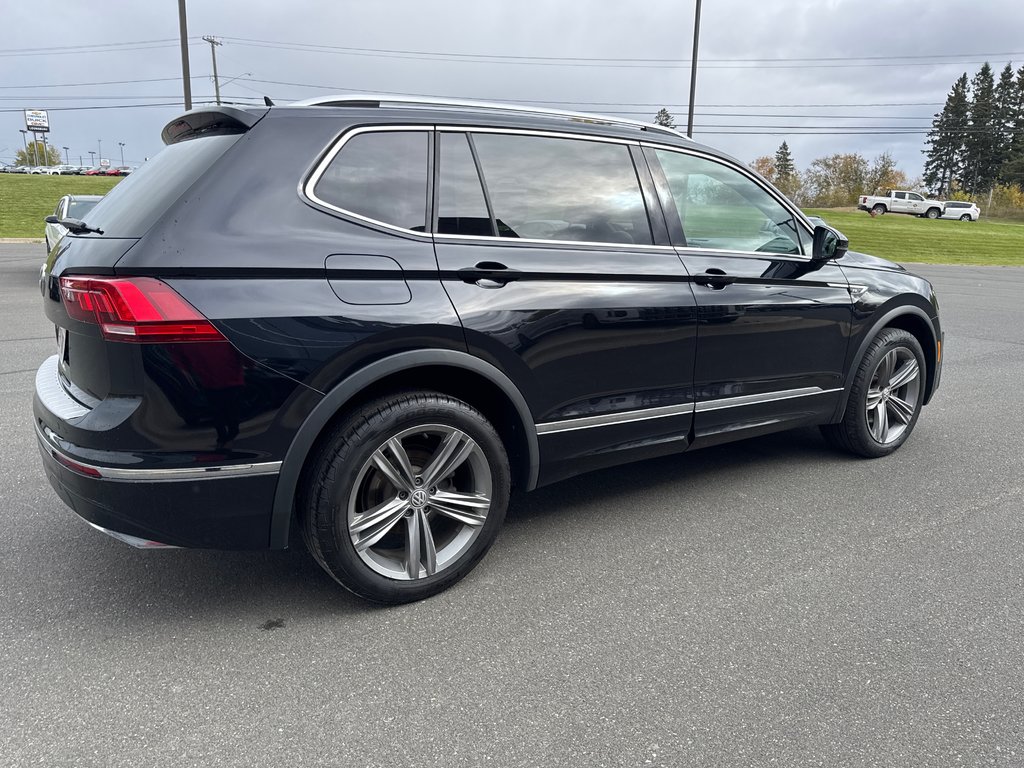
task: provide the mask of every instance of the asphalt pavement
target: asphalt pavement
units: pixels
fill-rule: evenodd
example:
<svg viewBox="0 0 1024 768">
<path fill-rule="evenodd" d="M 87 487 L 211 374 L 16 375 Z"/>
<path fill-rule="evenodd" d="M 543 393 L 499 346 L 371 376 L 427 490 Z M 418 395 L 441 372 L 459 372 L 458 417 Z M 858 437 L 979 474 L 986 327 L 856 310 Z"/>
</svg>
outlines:
<svg viewBox="0 0 1024 768">
<path fill-rule="evenodd" d="M 335 585 L 301 549 L 261 553 L 133 550 L 91 529 L 60 502 L 44 480 L 30 420 L 34 369 L 55 347 L 36 284 L 44 246 L 0 244 L 0 449 L 2 457 L 0 592 L 0 765 L 7 766 L 684 766 L 1024 766 L 1024 268 L 913 267 L 938 287 L 946 335 L 944 383 L 907 444 L 891 458 L 866 462 L 829 451 L 815 430 L 802 430 L 582 476 L 516 499 L 499 541 L 472 575 L 448 592 L 421 603 L 388 609 L 363 604 Z"/>
</svg>

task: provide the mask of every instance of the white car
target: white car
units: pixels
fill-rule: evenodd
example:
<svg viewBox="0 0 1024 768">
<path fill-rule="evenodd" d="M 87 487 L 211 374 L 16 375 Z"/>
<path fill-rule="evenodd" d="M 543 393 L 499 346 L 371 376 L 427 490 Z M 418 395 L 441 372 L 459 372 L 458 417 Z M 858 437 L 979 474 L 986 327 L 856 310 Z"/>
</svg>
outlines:
<svg viewBox="0 0 1024 768">
<path fill-rule="evenodd" d="M 70 175 L 77 174 L 78 170 L 76 166 L 68 165 L 62 165 L 52 166 L 45 169 L 45 172 L 50 175 Z"/>
<path fill-rule="evenodd" d="M 52 214 L 46 217 L 45 236 L 47 253 L 69 230 L 58 222 L 62 219 L 70 218 L 80 220 L 102 199 L 102 195 L 64 195 L 59 201 Z"/>
<path fill-rule="evenodd" d="M 943 210 L 941 218 L 946 219 L 954 219 L 962 221 L 977 221 L 980 217 L 980 209 L 975 203 L 967 201 L 947 201 L 943 203 Z"/>
</svg>

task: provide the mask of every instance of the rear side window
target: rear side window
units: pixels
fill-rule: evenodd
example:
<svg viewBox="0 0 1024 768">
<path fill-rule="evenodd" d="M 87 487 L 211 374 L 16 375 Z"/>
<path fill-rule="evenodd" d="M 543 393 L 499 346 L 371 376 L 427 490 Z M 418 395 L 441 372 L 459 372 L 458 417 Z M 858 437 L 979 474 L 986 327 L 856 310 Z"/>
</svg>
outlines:
<svg viewBox="0 0 1024 768">
<path fill-rule="evenodd" d="M 633 244 L 653 244 L 652 235 L 637 175 L 627 145 L 603 142 L 533 136 L 476 133 L 473 138 L 500 237 Z"/>
<path fill-rule="evenodd" d="M 315 182 L 313 194 L 319 201 L 337 209 L 408 230 L 425 231 L 427 205 L 428 153 L 429 131 L 380 131 L 359 134 L 349 139 Z"/>
<path fill-rule="evenodd" d="M 104 237 L 121 238 L 141 237 L 195 181 L 238 140 L 241 134 L 210 136 L 189 140 L 167 146 L 119 183 L 86 215 L 85 222 L 104 231 Z"/>
</svg>

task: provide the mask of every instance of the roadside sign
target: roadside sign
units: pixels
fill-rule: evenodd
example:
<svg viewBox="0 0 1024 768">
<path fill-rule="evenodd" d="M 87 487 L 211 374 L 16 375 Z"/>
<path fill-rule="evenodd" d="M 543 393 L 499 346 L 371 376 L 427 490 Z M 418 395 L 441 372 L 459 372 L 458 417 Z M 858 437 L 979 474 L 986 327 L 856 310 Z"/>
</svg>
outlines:
<svg viewBox="0 0 1024 768">
<path fill-rule="evenodd" d="M 100 167 L 107 168 L 111 167 L 110 166 L 110 160 L 108 159 L 101 159 L 100 162 Z"/>
<path fill-rule="evenodd" d="M 50 131 L 47 112 L 44 110 L 25 110 L 25 122 L 27 130 L 34 133 L 45 133 Z"/>
</svg>

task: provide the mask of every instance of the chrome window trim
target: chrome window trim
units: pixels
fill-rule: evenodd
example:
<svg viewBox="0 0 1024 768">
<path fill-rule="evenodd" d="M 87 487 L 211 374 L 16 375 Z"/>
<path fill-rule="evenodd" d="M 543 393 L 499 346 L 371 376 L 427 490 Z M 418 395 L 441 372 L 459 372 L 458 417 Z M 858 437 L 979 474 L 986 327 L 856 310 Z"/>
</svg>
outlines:
<svg viewBox="0 0 1024 768">
<path fill-rule="evenodd" d="M 174 482 L 272 475 L 279 474 L 283 461 L 208 466 L 193 468 L 159 468 L 137 469 L 103 466 L 91 464 L 70 455 L 55 444 L 56 435 L 51 432 L 49 441 L 37 422 L 36 427 L 37 438 L 43 450 L 49 452 L 55 457 L 59 455 L 66 460 L 87 469 L 97 472 L 101 479 L 129 482 Z"/>
<path fill-rule="evenodd" d="M 362 215 L 325 201 L 316 195 L 315 188 L 330 164 L 348 142 L 356 136 L 367 133 L 392 132 L 434 132 L 434 125 L 404 125 L 385 125 L 363 126 L 348 130 L 338 137 L 324 156 L 314 167 L 304 181 L 300 181 L 298 188 L 300 196 L 317 205 L 337 212 L 360 221 L 391 230 L 407 236 L 412 236 L 427 241 L 431 240 L 431 233 L 412 230 Z"/>
<path fill-rule="evenodd" d="M 842 391 L 842 388 L 823 389 L 819 387 L 806 387 L 795 389 L 764 393 L 701 401 L 696 403 L 696 413 L 729 408 L 761 404 L 790 399 L 833 393 Z"/>
<path fill-rule="evenodd" d="M 507 244 L 548 245 L 563 247 L 568 246 L 581 246 L 587 248 L 598 246 L 620 250 L 638 250 L 647 251 L 654 250 L 663 252 L 674 253 L 676 249 L 672 246 L 635 244 L 600 242 L 602 241 L 572 241 L 522 238 L 514 238 L 486 235 L 435 234 L 435 239 L 440 240 L 473 241 L 487 241 L 490 245 L 499 242 Z"/>
<path fill-rule="evenodd" d="M 629 139 L 563 131 L 554 131 L 541 129 L 462 125 L 437 125 L 435 129 L 441 132 L 481 133 L 532 136 L 560 139 L 581 140 L 630 146 L 638 146 L 642 143 L 636 139 Z"/>
<path fill-rule="evenodd" d="M 814 227 L 807 219 L 806 215 L 787 198 L 772 187 L 765 187 L 764 183 L 751 171 L 736 163 L 710 153 L 701 151 L 696 148 L 669 145 L 647 140 L 640 140 L 641 146 L 646 148 L 676 152 L 691 155 L 706 160 L 717 163 L 738 171 L 749 179 L 764 191 L 784 208 L 793 214 L 798 223 L 803 225 L 812 240 Z M 770 256 L 785 255 L 794 256 L 809 260 L 812 256 L 805 254 L 766 254 Z M 762 252 L 738 251 L 742 253 L 753 254 L 763 258 L 767 255 Z M 718 250 L 716 249 L 694 249 L 686 246 L 686 250 Z"/>
<path fill-rule="evenodd" d="M 694 410 L 693 402 L 675 405 L 597 415 L 536 424 L 537 435 L 550 434 L 589 428 L 609 426 L 687 414 L 692 414 Z"/>
</svg>

